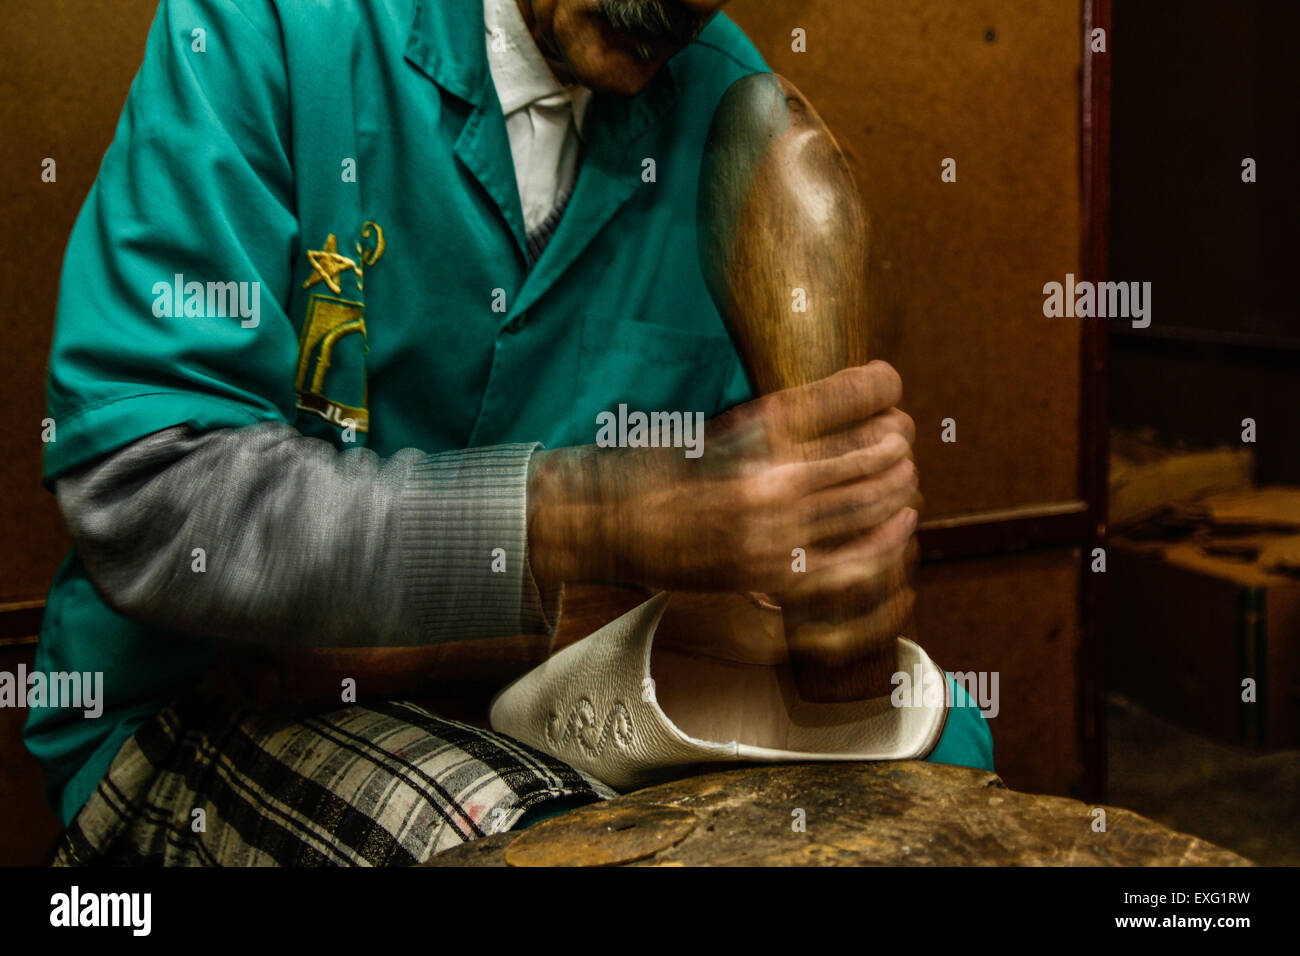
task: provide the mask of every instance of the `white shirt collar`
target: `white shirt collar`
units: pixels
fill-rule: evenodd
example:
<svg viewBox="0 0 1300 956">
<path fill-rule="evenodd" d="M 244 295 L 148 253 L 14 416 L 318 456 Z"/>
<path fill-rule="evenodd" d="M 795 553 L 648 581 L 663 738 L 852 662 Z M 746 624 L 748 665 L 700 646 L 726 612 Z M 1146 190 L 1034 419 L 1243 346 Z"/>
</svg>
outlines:
<svg viewBox="0 0 1300 956">
<path fill-rule="evenodd" d="M 580 85 L 565 86 L 554 76 L 529 33 L 515 0 L 484 0 L 486 42 L 489 68 L 504 114 L 508 115 L 542 100 L 550 100 L 539 105 L 557 106 L 567 99 L 572 107 L 576 126 L 580 134 L 592 90 Z"/>
</svg>

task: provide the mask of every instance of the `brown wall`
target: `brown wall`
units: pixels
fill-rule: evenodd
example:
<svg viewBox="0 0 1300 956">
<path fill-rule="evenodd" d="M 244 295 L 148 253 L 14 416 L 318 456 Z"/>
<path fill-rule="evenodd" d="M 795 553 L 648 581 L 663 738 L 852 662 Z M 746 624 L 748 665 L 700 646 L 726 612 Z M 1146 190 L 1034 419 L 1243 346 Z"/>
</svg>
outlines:
<svg viewBox="0 0 1300 956">
<path fill-rule="evenodd" d="M 1080 271 L 1079 134 L 1080 4 L 1058 0 L 1006 0 L 977 4 L 947 0 L 806 0 L 735 0 L 727 8 L 775 70 L 787 76 L 808 96 L 845 149 L 875 221 L 891 239 L 894 268 L 907 281 L 906 328 L 899 365 L 905 383 L 907 408 L 918 423 L 918 458 L 929 517 L 1077 498 L 1080 328 L 1078 320 L 1042 317 L 1042 285 Z M 940 421 L 951 416 L 957 423 L 957 443 L 940 442 Z M 940 182 L 941 161 L 956 159 L 957 182 Z M 791 52 L 791 31 L 805 29 L 808 52 Z"/>
<path fill-rule="evenodd" d="M 74 220 L 98 170 L 143 51 L 144 41 L 156 4 L 150 0 L 103 4 L 77 0 L 6 0 L 0 44 L 0 204 L 8 220 L 0 235 L 0 335 L 0 400 L 12 438 L 0 460 L 0 527 L 5 528 L 5 544 L 0 549 L 0 604 L 44 597 L 57 565 L 69 547 L 52 496 L 40 489 L 41 422 L 45 414 L 44 375 L 63 253 Z M 57 162 L 57 182 L 42 182 L 42 161 L 48 157 Z"/>
<path fill-rule="evenodd" d="M 1067 794 L 1081 799 L 1090 796 L 1084 758 L 1083 687 L 1078 676 L 1082 637 L 1078 617 L 1079 558 L 1076 549 L 1051 549 L 1030 553 L 936 563 L 921 569 L 916 627 L 917 639 L 940 665 L 950 672 L 987 671 L 998 673 L 999 714 L 991 720 L 996 768 L 1009 786 L 1023 791 Z"/>
<path fill-rule="evenodd" d="M 142 55 L 145 37 L 156 7 L 154 0 L 119 0 L 109 4 L 79 0 L 6 0 L 0 42 L 0 204 L 8 219 L 0 235 L 0 407 L 4 407 L 11 437 L 0 460 L 0 525 L 4 530 L 0 553 L 0 669 L 13 673 L 21 662 L 30 668 L 34 647 L 23 639 L 35 633 L 41 603 L 58 565 L 70 546 L 52 496 L 41 488 L 41 421 L 45 416 L 44 379 L 63 253 L 75 218 L 96 175 Z M 46 862 L 60 825 L 43 800 L 44 776 L 19 739 L 26 710 L 0 708 L 0 866 Z M 57 181 L 42 182 L 42 163 L 48 156 L 57 162 Z"/>
<path fill-rule="evenodd" d="M 61 828 L 59 820 L 44 798 L 44 777 L 37 762 L 21 744 L 21 730 L 28 713 L 25 708 L 0 707 L 0 866 L 37 865 L 48 862 Z M 7 645 L 0 642 L 0 670 L 15 674 L 19 666 L 31 669 L 34 652 L 33 645 Z"/>
</svg>

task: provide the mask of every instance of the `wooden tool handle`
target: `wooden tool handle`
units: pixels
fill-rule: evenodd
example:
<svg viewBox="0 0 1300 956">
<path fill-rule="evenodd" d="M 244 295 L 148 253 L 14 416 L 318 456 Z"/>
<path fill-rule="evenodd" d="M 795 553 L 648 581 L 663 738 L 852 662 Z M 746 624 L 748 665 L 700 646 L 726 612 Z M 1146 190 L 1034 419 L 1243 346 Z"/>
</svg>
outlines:
<svg viewBox="0 0 1300 956">
<path fill-rule="evenodd" d="M 865 364 L 879 333 L 868 320 L 867 281 L 869 223 L 844 155 L 812 107 L 791 83 L 776 74 L 754 74 L 733 83 L 718 105 L 706 144 L 699 185 L 698 226 L 701 265 L 711 293 L 755 388 L 760 394 L 806 384 L 849 366 Z M 818 701 L 864 699 L 889 694 L 896 665 L 896 636 L 874 640 L 847 633 L 836 608 L 827 606 L 824 620 L 804 633 L 815 636 L 790 641 L 791 662 L 801 697 Z"/>
</svg>

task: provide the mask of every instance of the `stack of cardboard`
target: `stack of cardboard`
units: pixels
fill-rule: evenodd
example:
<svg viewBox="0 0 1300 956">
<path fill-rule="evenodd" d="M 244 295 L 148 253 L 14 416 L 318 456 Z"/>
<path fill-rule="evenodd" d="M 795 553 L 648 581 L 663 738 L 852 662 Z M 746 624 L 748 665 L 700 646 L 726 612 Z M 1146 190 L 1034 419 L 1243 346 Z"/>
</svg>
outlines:
<svg viewBox="0 0 1300 956">
<path fill-rule="evenodd" d="M 1249 445 L 1194 449 L 1161 443 L 1151 429 L 1117 429 L 1110 434 L 1109 519 L 1112 528 L 1121 528 L 1143 520 L 1174 505 L 1210 494 L 1251 488 L 1255 457 Z"/>
<path fill-rule="evenodd" d="M 1300 744 L 1300 488 L 1277 486 L 1239 490 L 1166 505 L 1112 538 L 1108 553 L 1108 685 L 1168 716 L 1221 738 L 1253 746 L 1285 747 Z"/>
</svg>

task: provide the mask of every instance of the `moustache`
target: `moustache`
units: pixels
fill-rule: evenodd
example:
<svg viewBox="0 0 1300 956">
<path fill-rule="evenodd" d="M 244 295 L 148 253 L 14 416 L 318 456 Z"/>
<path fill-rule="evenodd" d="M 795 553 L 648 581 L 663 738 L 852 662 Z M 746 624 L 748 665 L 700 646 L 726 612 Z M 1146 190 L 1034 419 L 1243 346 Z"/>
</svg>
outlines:
<svg viewBox="0 0 1300 956">
<path fill-rule="evenodd" d="M 678 48 L 688 45 L 703 28 L 708 18 L 692 13 L 668 0 L 600 0 L 596 8 L 615 31 L 632 36 L 642 41 L 634 47 L 634 52 L 643 59 L 652 60 L 664 42 Z"/>
</svg>

